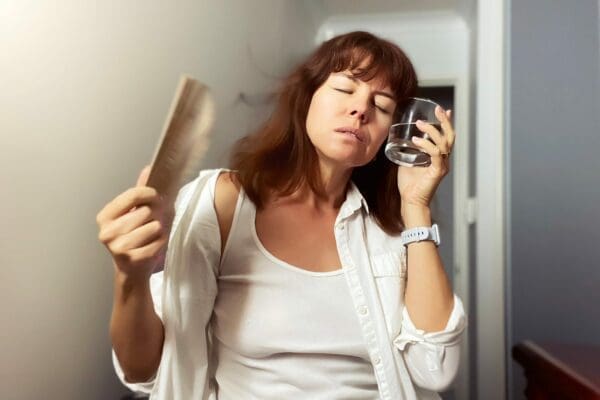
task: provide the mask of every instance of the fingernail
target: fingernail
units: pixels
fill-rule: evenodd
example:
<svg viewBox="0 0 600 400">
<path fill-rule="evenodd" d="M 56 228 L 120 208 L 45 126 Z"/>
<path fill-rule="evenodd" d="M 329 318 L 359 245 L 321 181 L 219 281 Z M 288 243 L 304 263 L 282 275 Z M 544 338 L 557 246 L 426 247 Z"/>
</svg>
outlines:
<svg viewBox="0 0 600 400">
<path fill-rule="evenodd" d="M 422 139 L 416 136 L 413 136 L 412 139 L 414 142 L 420 142 Z"/>
<path fill-rule="evenodd" d="M 417 126 L 418 125 L 422 125 L 423 123 L 423 121 L 419 119 L 419 120 L 416 121 Z"/>
</svg>

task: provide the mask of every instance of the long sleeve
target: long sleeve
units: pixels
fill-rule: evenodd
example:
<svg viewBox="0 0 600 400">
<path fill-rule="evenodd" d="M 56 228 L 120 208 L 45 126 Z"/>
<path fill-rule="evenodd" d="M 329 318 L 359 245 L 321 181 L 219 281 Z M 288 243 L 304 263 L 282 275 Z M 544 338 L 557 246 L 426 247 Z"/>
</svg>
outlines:
<svg viewBox="0 0 600 400">
<path fill-rule="evenodd" d="M 151 289 L 155 310 L 163 322 L 165 330 L 165 337 L 160 364 L 154 379 L 141 383 L 129 383 L 124 381 L 122 371 L 115 356 L 113 358 L 116 372 L 123 383 L 132 390 L 151 394 L 151 399 L 209 399 L 213 393 L 209 380 L 210 376 L 210 350 L 208 326 L 217 292 L 217 279 L 220 254 L 220 233 L 214 205 L 214 190 L 220 170 L 207 170 L 200 172 L 199 176 L 180 190 L 175 205 L 175 213 L 163 271 L 152 276 L 151 281 Z"/>
<path fill-rule="evenodd" d="M 149 394 L 154 386 L 155 380 L 155 376 L 145 382 L 140 382 L 134 383 L 126 381 L 124 373 L 114 350 L 112 350 L 112 360 L 114 369 L 120 381 L 131 391 Z M 162 309 L 161 298 L 163 279 L 163 272 L 161 271 L 152 275 L 150 279 L 150 286 L 151 294 L 155 311 L 160 319 L 162 320 Z"/>
<path fill-rule="evenodd" d="M 462 302 L 458 296 L 454 295 L 454 306 L 444 330 L 436 332 L 425 332 L 415 327 L 405 307 L 403 310 L 401 332 L 393 341 L 395 347 L 401 351 L 414 384 L 422 388 L 438 392 L 447 389 L 454 379 L 458 370 L 460 354 L 460 340 L 467 323 L 467 321 Z"/>
</svg>

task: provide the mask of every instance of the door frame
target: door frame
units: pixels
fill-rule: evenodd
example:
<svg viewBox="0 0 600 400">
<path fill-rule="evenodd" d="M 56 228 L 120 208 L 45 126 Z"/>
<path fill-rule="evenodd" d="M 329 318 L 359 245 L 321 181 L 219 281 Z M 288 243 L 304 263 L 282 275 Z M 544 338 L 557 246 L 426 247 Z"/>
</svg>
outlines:
<svg viewBox="0 0 600 400">
<path fill-rule="evenodd" d="M 502 400 L 506 398 L 507 388 L 507 366 L 510 356 L 506 348 L 506 340 L 510 327 L 510 311 L 506 293 L 508 287 L 506 278 L 507 236 L 510 231 L 507 218 L 509 202 L 505 200 L 508 186 L 505 165 L 509 166 L 508 136 L 506 132 L 507 86 L 506 56 L 509 43 L 509 38 L 505 31 L 508 6 L 508 0 L 477 1 L 477 77 L 476 104 L 477 114 L 476 123 L 477 141 L 476 182 L 478 205 L 477 209 L 476 250 L 476 288 L 475 299 L 477 306 L 476 335 L 477 399 Z"/>
</svg>

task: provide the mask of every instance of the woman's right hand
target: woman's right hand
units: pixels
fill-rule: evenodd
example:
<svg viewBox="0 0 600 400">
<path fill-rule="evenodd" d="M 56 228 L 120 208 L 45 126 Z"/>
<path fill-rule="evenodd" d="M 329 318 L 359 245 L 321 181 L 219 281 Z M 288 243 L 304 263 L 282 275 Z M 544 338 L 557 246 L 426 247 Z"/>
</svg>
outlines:
<svg viewBox="0 0 600 400">
<path fill-rule="evenodd" d="M 99 229 L 98 238 L 107 248 L 111 254 L 116 272 L 129 279 L 147 281 L 157 265 L 164 260 L 173 214 L 173 207 L 164 203 L 155 189 L 145 186 L 150 172 L 150 166 L 146 166 L 140 173 L 135 187 L 129 189 L 120 194 L 111 201 L 97 214 L 96 219 Z"/>
</svg>

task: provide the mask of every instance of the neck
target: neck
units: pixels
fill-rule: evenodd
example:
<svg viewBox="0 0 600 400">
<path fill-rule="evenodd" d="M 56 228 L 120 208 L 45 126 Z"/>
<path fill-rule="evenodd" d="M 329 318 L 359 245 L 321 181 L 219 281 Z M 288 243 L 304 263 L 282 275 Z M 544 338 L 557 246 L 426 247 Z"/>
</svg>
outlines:
<svg viewBox="0 0 600 400">
<path fill-rule="evenodd" d="M 336 209 L 339 209 L 346 197 L 347 186 L 352 172 L 352 169 L 329 168 L 321 164 L 321 177 L 326 196 L 324 201 L 327 205 Z"/>
<path fill-rule="evenodd" d="M 329 168 L 321 162 L 320 171 L 325 196 L 317 196 L 309 186 L 305 184 L 289 197 L 276 199 L 274 203 L 301 203 L 319 212 L 328 211 L 333 211 L 337 212 L 346 198 L 347 186 L 353 169 Z"/>
</svg>

